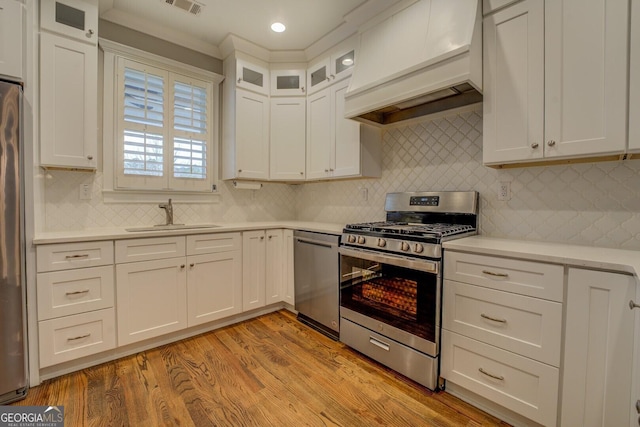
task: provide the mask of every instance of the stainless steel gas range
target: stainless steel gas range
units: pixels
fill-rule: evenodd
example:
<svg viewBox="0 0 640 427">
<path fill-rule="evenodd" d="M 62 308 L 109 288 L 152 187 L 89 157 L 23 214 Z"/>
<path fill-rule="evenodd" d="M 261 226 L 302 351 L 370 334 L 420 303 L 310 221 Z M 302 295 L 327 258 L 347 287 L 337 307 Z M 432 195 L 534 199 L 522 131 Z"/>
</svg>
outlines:
<svg viewBox="0 0 640 427">
<path fill-rule="evenodd" d="M 348 225 L 344 228 L 340 248 L 340 340 L 349 346 L 433 390 L 439 386 L 439 351 L 442 289 L 442 242 L 477 233 L 478 209 L 478 192 L 412 192 L 387 194 L 385 209 L 387 213 L 386 221 Z"/>
</svg>

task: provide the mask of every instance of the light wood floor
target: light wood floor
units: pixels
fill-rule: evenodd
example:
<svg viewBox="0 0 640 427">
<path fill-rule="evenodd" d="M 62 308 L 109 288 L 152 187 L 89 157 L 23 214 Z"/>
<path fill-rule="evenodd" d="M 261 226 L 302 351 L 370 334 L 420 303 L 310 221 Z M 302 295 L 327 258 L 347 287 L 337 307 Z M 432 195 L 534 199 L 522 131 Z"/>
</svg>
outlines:
<svg viewBox="0 0 640 427">
<path fill-rule="evenodd" d="M 65 405 L 66 426 L 227 426 L 506 426 L 498 420 L 477 410 L 445 392 L 434 393 L 298 322 L 292 313 L 283 310 L 195 337 L 50 380 L 30 390 L 27 398 L 16 405 Z"/>
</svg>

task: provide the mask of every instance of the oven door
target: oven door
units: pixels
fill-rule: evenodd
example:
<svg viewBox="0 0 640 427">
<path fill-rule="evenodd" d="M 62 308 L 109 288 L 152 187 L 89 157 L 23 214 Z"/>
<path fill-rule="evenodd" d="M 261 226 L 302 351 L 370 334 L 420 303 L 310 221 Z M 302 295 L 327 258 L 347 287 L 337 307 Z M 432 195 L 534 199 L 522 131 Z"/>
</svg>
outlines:
<svg viewBox="0 0 640 427">
<path fill-rule="evenodd" d="M 434 357 L 438 355 L 441 290 L 440 261 L 435 261 L 409 258 L 372 251 L 340 247 L 341 268 L 340 297 L 341 316 L 365 327 Z"/>
</svg>

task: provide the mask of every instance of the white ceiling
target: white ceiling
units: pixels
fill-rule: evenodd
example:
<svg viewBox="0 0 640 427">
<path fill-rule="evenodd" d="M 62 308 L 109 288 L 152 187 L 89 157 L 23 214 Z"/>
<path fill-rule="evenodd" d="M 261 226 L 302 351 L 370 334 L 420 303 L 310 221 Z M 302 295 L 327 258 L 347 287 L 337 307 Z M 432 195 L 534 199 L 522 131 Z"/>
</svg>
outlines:
<svg viewBox="0 0 640 427">
<path fill-rule="evenodd" d="M 344 27 L 349 25 L 345 19 L 346 15 L 358 8 L 372 14 L 392 5 L 399 0 L 195 0 L 204 5 L 201 13 L 195 15 L 167 4 L 165 0 L 99 0 L 99 10 L 101 18 L 202 52 L 215 55 L 219 46 L 228 34 L 233 34 L 271 51 L 305 50 L 329 33 L 340 30 L 344 33 Z M 270 31 L 270 24 L 276 21 L 282 22 L 287 26 L 287 30 L 280 34 Z M 347 30 L 353 32 L 357 28 L 351 28 Z"/>
</svg>

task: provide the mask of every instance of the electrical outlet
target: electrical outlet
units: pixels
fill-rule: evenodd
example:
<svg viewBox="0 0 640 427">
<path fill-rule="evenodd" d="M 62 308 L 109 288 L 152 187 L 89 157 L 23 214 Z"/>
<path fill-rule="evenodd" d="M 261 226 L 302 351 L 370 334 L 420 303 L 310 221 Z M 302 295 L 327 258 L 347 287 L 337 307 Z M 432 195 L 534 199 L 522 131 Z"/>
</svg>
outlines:
<svg viewBox="0 0 640 427">
<path fill-rule="evenodd" d="M 368 189 L 365 187 L 360 187 L 360 195 L 362 200 L 364 201 L 368 201 Z"/>
<path fill-rule="evenodd" d="M 79 199 L 82 200 L 90 200 L 92 196 L 91 188 L 91 184 L 80 184 L 79 191 Z"/>
<path fill-rule="evenodd" d="M 510 182 L 506 181 L 499 183 L 498 194 L 498 200 L 503 201 L 507 201 L 511 199 L 511 193 Z"/>
</svg>

